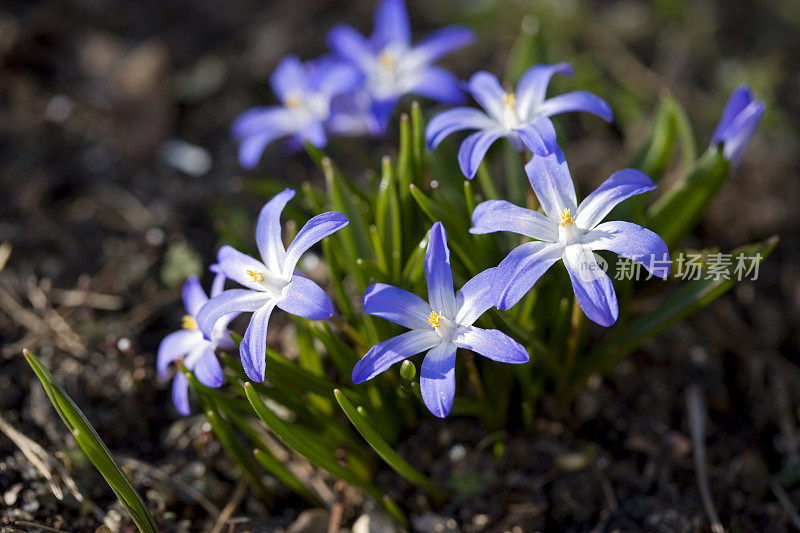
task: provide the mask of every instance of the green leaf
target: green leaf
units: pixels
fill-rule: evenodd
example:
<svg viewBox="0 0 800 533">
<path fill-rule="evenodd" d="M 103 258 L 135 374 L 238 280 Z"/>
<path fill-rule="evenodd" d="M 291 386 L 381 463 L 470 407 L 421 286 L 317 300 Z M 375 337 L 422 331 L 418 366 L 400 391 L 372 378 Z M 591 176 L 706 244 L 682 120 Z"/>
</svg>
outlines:
<svg viewBox="0 0 800 533">
<path fill-rule="evenodd" d="M 36 356 L 27 350 L 23 351 L 25 358 L 38 377 L 55 409 L 84 452 L 112 489 L 131 517 L 139 530 L 144 533 L 157 533 L 159 529 L 151 512 L 138 492 L 99 436 L 84 415 Z"/>
<path fill-rule="evenodd" d="M 421 487 L 436 498 L 441 498 L 442 492 L 432 483 L 429 478 L 414 468 L 395 452 L 391 447 L 358 411 L 342 391 L 336 389 L 333 394 L 344 412 L 353 425 L 372 448 L 387 464 L 408 481 Z"/>
<path fill-rule="evenodd" d="M 721 150 L 710 148 L 699 160 L 696 167 L 686 179 L 674 185 L 647 210 L 647 227 L 662 237 L 671 250 L 679 244 L 681 240 L 697 223 L 708 206 L 727 180 L 730 166 L 723 156 Z"/>
</svg>

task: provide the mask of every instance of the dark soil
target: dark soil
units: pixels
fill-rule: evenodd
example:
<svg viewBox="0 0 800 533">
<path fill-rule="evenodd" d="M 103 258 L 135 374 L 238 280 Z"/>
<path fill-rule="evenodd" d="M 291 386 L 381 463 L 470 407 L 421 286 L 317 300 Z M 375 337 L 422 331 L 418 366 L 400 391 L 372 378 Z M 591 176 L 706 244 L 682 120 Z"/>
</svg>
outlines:
<svg viewBox="0 0 800 533">
<path fill-rule="evenodd" d="M 263 199 L 247 193 L 227 130 L 234 115 L 252 105 L 270 102 L 265 80 L 278 59 L 291 51 L 306 59 L 324 51 L 324 31 L 341 21 L 368 28 L 371 2 L 214 0 L 210 2 L 109 0 L 88 2 L 46 1 L 5 3 L 0 9 L 0 241 L 13 247 L 0 276 L 0 424 L 39 444 L 49 482 L 13 441 L 0 434 L 0 531 L 94 531 L 103 524 L 130 532 L 132 523 L 68 435 L 20 352 L 25 346 L 39 355 L 127 468 L 168 531 L 206 530 L 236 490 L 233 471 L 202 417 L 179 418 L 172 407 L 167 386 L 155 376 L 155 348 L 180 319 L 177 284 L 186 265 L 209 263 L 216 249 L 219 212 L 253 216 Z M 671 90 L 697 121 L 700 138 L 709 138 L 734 70 L 748 73 L 771 110 L 740 167 L 688 244 L 698 246 L 718 245 L 725 250 L 778 233 L 782 241 L 755 281 L 745 282 L 699 315 L 652 340 L 605 378 L 595 377 L 569 408 L 546 399 L 537 406 L 536 431 L 495 435 L 471 420 L 427 421 L 401 444 L 400 452 L 438 480 L 448 480 L 459 496 L 438 509 L 388 470 L 376 482 L 403 505 L 420 531 L 507 531 L 707 531 L 710 527 L 699 493 L 687 412 L 695 408 L 705 420 L 708 475 L 713 502 L 723 524 L 732 531 L 781 531 L 800 528 L 800 445 L 798 441 L 800 276 L 798 139 L 800 24 L 796 6 L 789 1 L 770 4 L 697 2 L 696 6 L 652 11 L 646 3 L 596 2 L 562 16 L 575 18 L 575 42 L 555 43 L 552 49 L 587 54 L 638 88 L 642 116 L 625 124 L 626 144 L 600 131 L 572 145 L 573 171 L 587 188 L 624 164 L 644 137 L 647 121 L 661 89 Z M 523 2 L 501 3 L 480 29 L 481 43 L 449 64 L 461 77 L 481 68 L 502 72 L 512 33 L 497 28 L 516 28 Z M 269 510 L 247 493 L 233 516 L 245 518 L 235 531 L 270 531 L 291 525 L 308 506 L 276 484 L 277 501 Z M 294 184 L 321 178 L 303 154 L 286 154 L 277 144 L 268 151 L 256 175 L 279 176 Z M 415 29 L 422 31 L 451 21 L 450 6 L 411 1 Z M 211 157 L 211 169 L 181 167 L 181 139 Z M 345 526 L 373 508 L 348 489 L 343 494 Z M 472 23 L 477 10 L 463 1 L 461 18 Z M 371 142 L 376 157 L 393 149 Z"/>
</svg>

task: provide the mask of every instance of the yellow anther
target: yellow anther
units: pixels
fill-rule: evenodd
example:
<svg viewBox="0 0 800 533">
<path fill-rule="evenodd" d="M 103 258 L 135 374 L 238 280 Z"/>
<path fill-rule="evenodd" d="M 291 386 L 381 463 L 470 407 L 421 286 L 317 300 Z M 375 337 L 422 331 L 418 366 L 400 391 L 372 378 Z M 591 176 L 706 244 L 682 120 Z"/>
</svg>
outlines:
<svg viewBox="0 0 800 533">
<path fill-rule="evenodd" d="M 379 61 L 385 68 L 390 69 L 394 68 L 395 61 L 393 55 L 387 51 L 383 51 L 378 57 Z"/>
<path fill-rule="evenodd" d="M 504 101 L 504 105 L 508 107 L 515 107 L 516 103 L 516 97 L 514 92 L 509 92 L 505 94 Z"/>
<path fill-rule="evenodd" d="M 181 325 L 183 329 L 198 329 L 198 325 L 194 317 L 187 314 L 182 317 Z"/>
<path fill-rule="evenodd" d="M 259 272 L 250 270 L 247 270 L 247 273 L 251 278 L 254 282 L 263 282 L 265 278 L 263 274 Z"/>
<path fill-rule="evenodd" d="M 564 208 L 560 213 L 561 220 L 560 221 L 560 225 L 564 226 L 573 222 L 573 217 L 571 216 L 569 208 Z"/>
<path fill-rule="evenodd" d="M 295 95 L 288 95 L 285 99 L 285 104 L 287 107 L 294 108 L 300 107 L 302 105 L 302 101 L 301 98 Z"/>
<path fill-rule="evenodd" d="M 434 327 L 439 327 L 440 325 L 440 321 L 443 317 L 434 311 L 432 311 L 429 316 L 428 320 L 429 324 L 433 326 Z"/>
</svg>

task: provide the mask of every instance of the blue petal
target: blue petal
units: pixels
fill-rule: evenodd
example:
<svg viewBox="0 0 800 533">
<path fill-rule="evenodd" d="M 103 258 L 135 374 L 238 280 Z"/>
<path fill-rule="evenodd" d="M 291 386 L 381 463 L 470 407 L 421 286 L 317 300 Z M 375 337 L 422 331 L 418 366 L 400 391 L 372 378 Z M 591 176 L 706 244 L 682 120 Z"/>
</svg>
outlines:
<svg viewBox="0 0 800 533">
<path fill-rule="evenodd" d="M 759 101 L 754 101 L 740 114 L 736 118 L 726 132 L 723 147 L 723 153 L 724 157 L 732 162 L 733 166 L 737 166 L 745 149 L 755 132 L 766 110 L 764 103 Z"/>
<path fill-rule="evenodd" d="M 489 268 L 480 273 L 465 283 L 456 296 L 456 302 L 457 312 L 455 320 L 459 325 L 468 326 L 475 322 L 485 311 L 494 306 L 497 300 L 497 288 L 494 283 L 495 277 L 495 268 Z"/>
<path fill-rule="evenodd" d="M 503 200 L 488 200 L 477 205 L 473 211 L 472 218 L 473 227 L 469 231 L 474 234 L 484 234 L 501 231 L 507 231 L 544 241 L 554 242 L 558 240 L 558 225 L 539 212 L 520 207 Z"/>
<path fill-rule="evenodd" d="M 327 144 L 327 136 L 324 129 L 323 123 L 312 119 L 299 130 L 298 135 L 301 139 L 307 141 L 317 148 L 324 148 Z"/>
<path fill-rule="evenodd" d="M 456 346 L 449 342 L 440 344 L 429 351 L 426 355 L 421 366 L 420 377 L 420 383 L 421 393 L 424 403 L 432 414 L 440 418 L 446 417 L 452 408 L 455 394 L 455 374 Z"/>
<path fill-rule="evenodd" d="M 619 203 L 633 196 L 653 190 L 657 187 L 647 175 L 635 169 L 624 169 L 614 173 L 593 192 L 582 201 L 574 217 L 578 227 L 585 229 L 593 228 Z"/>
<path fill-rule="evenodd" d="M 431 310 L 430 305 L 417 295 L 392 286 L 380 283 L 376 283 L 367 287 L 362 300 L 362 306 L 365 313 L 382 318 L 411 329 L 417 329 L 430 327 L 428 321 Z"/>
<path fill-rule="evenodd" d="M 506 94 L 496 76 L 484 71 L 479 71 L 472 76 L 468 82 L 468 90 L 481 107 L 494 117 L 503 117 L 503 104 Z"/>
<path fill-rule="evenodd" d="M 459 165 L 462 172 L 468 179 L 472 179 L 476 174 L 481 163 L 491 145 L 498 139 L 506 135 L 502 129 L 495 129 L 476 132 L 468 136 L 461 144 L 458 155 Z"/>
<path fill-rule="evenodd" d="M 185 282 L 182 288 L 182 296 L 183 304 L 187 314 L 191 316 L 195 316 L 199 310 L 208 300 L 208 298 L 202 288 L 199 280 L 196 275 L 191 275 Z"/>
<path fill-rule="evenodd" d="M 607 102 L 601 98 L 593 94 L 586 91 L 575 91 L 556 96 L 547 100 L 538 107 L 537 112 L 549 116 L 566 112 L 577 111 L 582 111 L 591 113 L 596 115 L 608 122 L 613 122 L 613 113 Z"/>
<path fill-rule="evenodd" d="M 373 41 L 381 48 L 391 44 L 398 45 L 406 48 L 410 46 L 411 42 L 411 32 L 407 9 L 403 0 L 383 0 L 376 10 L 374 24 Z"/>
<path fill-rule="evenodd" d="M 430 66 L 420 75 L 420 79 L 409 92 L 420 95 L 435 101 L 451 105 L 464 103 L 465 99 L 465 95 L 460 85 L 458 78 L 448 71 L 438 66 Z"/>
<path fill-rule="evenodd" d="M 357 362 L 353 370 L 352 377 L 353 383 L 358 384 L 371 379 L 389 368 L 394 364 L 416 354 L 429 349 L 441 343 L 441 337 L 429 326 L 428 329 L 415 329 L 377 344 L 371 348 L 363 358 Z"/>
<path fill-rule="evenodd" d="M 349 63 L 328 55 L 310 62 L 310 72 L 309 79 L 312 90 L 326 96 L 331 97 L 352 92 L 360 86 L 363 80 L 363 75 L 359 70 Z"/>
<path fill-rule="evenodd" d="M 351 27 L 346 25 L 341 25 L 332 29 L 327 36 L 327 44 L 337 55 L 350 61 L 362 68 L 368 67 L 374 60 L 375 55 L 368 40 Z"/>
<path fill-rule="evenodd" d="M 271 313 L 275 306 L 274 303 L 269 303 L 259 308 L 253 315 L 248 326 L 240 345 L 240 354 L 243 367 L 248 377 L 255 382 L 261 382 L 264 380 L 266 361 L 266 348 L 268 324 Z"/>
<path fill-rule="evenodd" d="M 271 298 L 268 293 L 244 289 L 230 289 L 209 300 L 198 313 L 196 317 L 197 322 L 200 329 L 207 338 L 209 338 L 215 325 L 218 320 L 226 315 L 239 312 L 250 312 L 255 311 L 265 305 Z"/>
<path fill-rule="evenodd" d="M 470 350 L 490 359 L 500 362 L 514 364 L 519 364 L 528 362 L 530 358 L 524 347 L 504 333 L 494 329 L 488 330 L 471 326 L 467 328 L 460 328 L 457 334 L 453 339 L 453 343 L 458 347 Z"/>
<path fill-rule="evenodd" d="M 735 120 L 753 100 L 753 96 L 750 88 L 746 85 L 741 85 L 734 90 L 727 102 L 720 120 L 716 128 L 712 137 L 711 144 L 717 144 L 722 143 L 725 139 L 725 135 L 728 129 Z"/>
<path fill-rule="evenodd" d="M 267 145 L 279 138 L 288 135 L 290 132 L 283 130 L 264 130 L 244 137 L 240 142 L 238 153 L 239 164 L 246 170 L 251 170 L 256 167 Z"/>
<path fill-rule="evenodd" d="M 283 298 L 278 301 L 277 306 L 286 312 L 312 320 L 328 320 L 333 314 L 333 304 L 322 288 L 310 279 L 295 275 L 289 285 L 284 289 Z"/>
<path fill-rule="evenodd" d="M 215 263 L 208 268 L 215 273 L 215 275 L 209 295 L 212 298 L 218 295 L 224 290 L 224 286 L 227 278 L 219 265 Z"/>
<path fill-rule="evenodd" d="M 483 112 L 477 109 L 465 107 L 459 107 L 457 108 L 449 109 L 436 114 L 429 122 L 426 128 L 426 141 L 429 149 L 434 150 L 446 137 L 455 132 L 467 129 L 475 129 L 482 130 L 491 129 L 496 126 L 492 119 Z"/>
<path fill-rule="evenodd" d="M 209 345 L 203 352 L 196 363 L 193 370 L 194 374 L 201 383 L 212 388 L 219 388 L 224 382 L 224 374 L 220 364 L 213 350 Z"/>
<path fill-rule="evenodd" d="M 473 43 L 475 39 L 475 33 L 470 29 L 462 26 L 452 25 L 440 29 L 431 33 L 414 47 L 412 53 L 420 62 L 427 63 L 432 63 L 444 56 L 450 53 Z"/>
<path fill-rule="evenodd" d="M 563 209 L 569 209 L 571 213 L 576 213 L 576 197 L 574 185 L 563 153 L 559 147 L 553 153 L 546 156 L 535 156 L 524 166 L 532 187 L 543 209 L 549 218 L 556 220 L 560 220 L 560 214 Z"/>
<path fill-rule="evenodd" d="M 296 55 L 290 55 L 283 58 L 274 70 L 270 78 L 271 85 L 275 93 L 281 101 L 285 101 L 287 97 L 305 93 L 309 90 L 309 85 L 308 72 L 306 68 Z"/>
<path fill-rule="evenodd" d="M 177 411 L 183 416 L 187 416 L 191 413 L 188 398 L 188 381 L 182 372 L 178 372 L 173 379 L 172 388 L 172 399 Z"/>
<path fill-rule="evenodd" d="M 157 354 L 157 363 L 156 363 L 158 375 L 163 379 L 168 376 L 168 367 L 170 363 L 176 359 L 184 356 L 199 344 L 205 342 L 201 333 L 196 330 L 190 329 L 182 329 L 169 334 L 160 343 Z"/>
<path fill-rule="evenodd" d="M 639 262 L 654 275 L 666 279 L 671 271 L 669 253 L 665 242 L 655 233 L 634 223 L 622 221 L 613 221 L 600 224 L 593 230 L 584 235 L 583 244 L 594 250 L 609 250 L 623 257 Z"/>
<path fill-rule="evenodd" d="M 348 218 L 343 214 L 336 211 L 331 211 L 317 215 L 309 220 L 298 233 L 293 241 L 287 249 L 283 267 L 283 273 L 288 276 L 293 272 L 296 265 L 302 255 L 315 244 L 348 224 Z"/>
<path fill-rule="evenodd" d="M 498 289 L 498 296 L 497 307 L 501 310 L 506 310 L 514 306 L 527 294 L 542 275 L 557 261 L 561 258 L 563 247 L 558 244 L 535 241 L 522 244 L 513 250 L 496 268 L 495 283 Z"/>
<path fill-rule="evenodd" d="M 282 264 L 285 255 L 285 251 L 281 235 L 282 231 L 280 218 L 285 206 L 295 195 L 295 191 L 287 188 L 270 199 L 261 209 L 256 226 L 256 242 L 262 260 L 266 264 L 276 267 Z"/>
<path fill-rule="evenodd" d="M 568 272 L 576 299 L 581 308 L 589 319 L 604 327 L 608 327 L 614 324 L 618 317 L 618 304 L 614 288 L 611 279 L 603 272 L 595 259 L 592 251 L 581 245 L 573 245 L 566 247 L 564 253 L 564 262 Z"/>
<path fill-rule="evenodd" d="M 546 117 L 540 117 L 535 120 L 515 129 L 525 147 L 529 149 L 534 155 L 545 156 L 555 152 L 560 149 L 557 143 L 557 139 L 556 132 L 551 120 Z"/>
<path fill-rule="evenodd" d="M 425 269 L 430 305 L 433 310 L 448 317 L 454 316 L 456 310 L 454 289 L 449 250 L 447 246 L 447 235 L 441 223 L 437 221 L 431 228 L 425 259 Z"/>
<path fill-rule="evenodd" d="M 270 267 L 275 269 L 276 265 L 267 265 L 247 255 L 242 253 L 228 245 L 224 245 L 219 249 L 217 258 L 219 266 L 227 277 L 246 287 L 255 290 L 263 290 L 263 286 L 255 281 L 248 273 L 250 271 L 265 274 L 265 268 Z"/>
<path fill-rule="evenodd" d="M 516 88 L 516 96 L 517 108 L 523 116 L 529 117 L 545 99 L 548 85 L 553 75 L 558 74 L 572 76 L 574 72 L 573 68 L 567 63 L 562 62 L 554 65 L 542 64 L 531 66 L 521 77 Z"/>
<path fill-rule="evenodd" d="M 291 130 L 291 115 L 286 108 L 275 106 L 267 106 L 265 107 L 256 107 L 248 109 L 237 116 L 231 127 L 231 136 L 237 140 L 241 140 L 246 137 L 259 133 L 267 133 L 271 131 L 287 132 Z"/>
<path fill-rule="evenodd" d="M 398 97 L 390 97 L 388 98 L 376 99 L 371 102 L 370 109 L 371 112 L 377 125 L 377 132 L 384 132 L 392 116 L 393 115 L 399 99 Z"/>
</svg>

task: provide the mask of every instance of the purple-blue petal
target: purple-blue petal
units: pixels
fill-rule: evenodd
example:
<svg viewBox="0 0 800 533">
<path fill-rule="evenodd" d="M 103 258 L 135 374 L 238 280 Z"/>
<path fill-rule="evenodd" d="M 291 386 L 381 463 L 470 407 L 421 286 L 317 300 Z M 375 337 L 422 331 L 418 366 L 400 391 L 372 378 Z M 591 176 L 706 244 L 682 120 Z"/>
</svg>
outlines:
<svg viewBox="0 0 800 533">
<path fill-rule="evenodd" d="M 489 268 L 478 274 L 465 283 L 463 287 L 459 290 L 456 296 L 456 304 L 457 312 L 455 320 L 459 325 L 468 326 L 475 322 L 482 314 L 495 305 L 497 298 L 497 288 L 494 283 L 495 275 L 495 268 Z"/>
<path fill-rule="evenodd" d="M 267 145 L 276 140 L 289 134 L 289 131 L 278 129 L 265 129 L 246 136 L 241 139 L 238 151 L 238 157 L 240 165 L 247 170 L 251 170 L 256 167 Z"/>
<path fill-rule="evenodd" d="M 171 393 L 173 402 L 179 414 L 187 416 L 191 413 L 188 398 L 188 379 L 180 372 L 178 372 L 173 379 Z"/>
<path fill-rule="evenodd" d="M 458 156 L 459 165 L 462 172 L 468 179 L 473 179 L 488 150 L 494 142 L 505 135 L 502 129 L 497 128 L 491 130 L 483 131 L 479 131 L 469 135 L 462 143 L 459 149 Z"/>
<path fill-rule="evenodd" d="M 584 235 L 583 243 L 593 250 L 608 250 L 628 259 L 634 260 L 640 263 L 655 276 L 666 279 L 671 271 L 669 251 L 666 244 L 660 236 L 650 230 L 633 223 L 622 221 L 613 221 L 600 224 L 593 230 Z"/>
<path fill-rule="evenodd" d="M 440 418 L 445 418 L 452 408 L 455 395 L 455 376 L 456 346 L 449 342 L 440 344 L 430 350 L 426 355 L 421 366 L 420 375 L 420 385 L 422 398 L 426 406 L 433 415 Z"/>
<path fill-rule="evenodd" d="M 629 198 L 655 189 L 657 187 L 647 175 L 637 169 L 624 169 L 614 173 L 595 190 L 582 201 L 574 217 L 576 225 L 584 229 L 590 229 L 597 225 L 619 203 Z"/>
<path fill-rule="evenodd" d="M 495 128 L 495 123 L 483 112 L 475 108 L 461 107 L 457 108 L 449 109 L 436 114 L 429 122 L 426 128 L 426 142 L 429 149 L 434 150 L 446 137 L 455 132 L 467 129 L 474 129 L 483 130 Z"/>
<path fill-rule="evenodd" d="M 367 287 L 362 300 L 362 306 L 365 313 L 382 318 L 411 329 L 416 329 L 429 327 L 428 321 L 431 310 L 430 305 L 417 295 L 395 287 L 381 283 L 377 283 Z"/>
<path fill-rule="evenodd" d="M 545 101 L 537 108 L 537 112 L 549 116 L 566 112 L 579 111 L 588 112 L 598 116 L 608 122 L 613 122 L 613 112 L 607 102 L 598 96 L 586 91 L 575 91 L 555 96 Z"/>
<path fill-rule="evenodd" d="M 372 39 L 375 44 L 381 48 L 390 45 L 399 45 L 406 48 L 410 46 L 411 42 L 411 31 L 407 9 L 404 0 L 382 0 L 375 13 L 374 28 Z"/>
<path fill-rule="evenodd" d="M 252 316 L 249 324 L 240 345 L 240 354 L 243 367 L 247 376 L 252 380 L 256 382 L 260 382 L 264 381 L 266 361 L 266 348 L 268 325 L 271 313 L 274 308 L 274 304 L 270 303 L 259 308 Z"/>
<path fill-rule="evenodd" d="M 431 229 L 424 263 L 430 305 L 433 311 L 446 316 L 453 316 L 456 310 L 452 271 L 450 263 L 450 254 L 447 244 L 447 236 L 443 226 L 440 222 L 435 222 Z"/>
<path fill-rule="evenodd" d="M 328 33 L 326 41 L 331 50 L 341 57 L 350 61 L 363 68 L 374 60 L 374 52 L 368 40 L 350 26 L 345 25 L 341 25 L 334 28 Z"/>
<path fill-rule="evenodd" d="M 545 100 L 548 85 L 553 75 L 558 74 L 562 74 L 568 76 L 572 76 L 574 72 L 573 68 L 567 63 L 563 63 L 555 64 L 540 64 L 530 67 L 521 77 L 516 88 L 516 95 L 517 107 L 524 116 L 529 116 L 535 109 L 540 104 Z"/>
<path fill-rule="evenodd" d="M 270 298 L 269 293 L 245 289 L 230 289 L 209 300 L 201 309 L 196 316 L 199 328 L 207 338 L 209 338 L 215 325 L 218 320 L 226 315 L 241 312 L 253 312 L 265 305 Z"/>
<path fill-rule="evenodd" d="M 329 297 L 322 288 L 310 279 L 295 275 L 289 285 L 284 289 L 283 298 L 277 302 L 277 306 L 286 312 L 312 320 L 328 320 L 334 313 L 333 305 Z"/>
<path fill-rule="evenodd" d="M 496 306 L 501 310 L 506 310 L 514 306 L 527 294 L 542 275 L 557 261 L 561 259 L 562 247 L 557 244 L 535 241 L 522 244 L 513 250 L 496 268 L 495 281 L 498 297 Z"/>
<path fill-rule="evenodd" d="M 354 367 L 352 375 L 353 383 L 358 384 L 368 380 L 383 372 L 396 363 L 423 351 L 427 350 L 441 343 L 441 339 L 432 327 L 427 329 L 415 329 L 384 341 L 373 346 L 362 359 L 358 361 Z"/>
<path fill-rule="evenodd" d="M 521 364 L 529 361 L 529 355 L 522 345 L 501 331 L 493 329 L 487 330 L 471 326 L 459 330 L 458 334 L 453 338 L 453 342 L 457 347 L 470 350 L 495 361 L 513 364 Z"/>
<path fill-rule="evenodd" d="M 157 354 L 157 361 L 156 363 L 158 375 L 163 379 L 168 376 L 168 367 L 170 363 L 176 359 L 184 356 L 196 346 L 204 341 L 201 334 L 196 330 L 190 329 L 182 329 L 169 334 L 160 343 Z"/>
<path fill-rule="evenodd" d="M 287 249 L 284 264 L 284 274 L 287 276 L 293 272 L 296 265 L 302 255 L 310 248 L 324 238 L 344 227 L 349 223 L 348 218 L 342 213 L 335 211 L 330 211 L 315 216 L 311 219 L 303 226 Z"/>
<path fill-rule="evenodd" d="M 208 298 L 202 288 L 199 279 L 196 275 L 190 275 L 182 286 L 182 296 L 183 304 L 187 314 L 191 316 L 195 316 L 199 310 L 208 300 Z"/>
<path fill-rule="evenodd" d="M 519 136 L 524 146 L 535 155 L 542 156 L 546 156 L 559 150 L 555 128 L 550 119 L 546 117 L 540 117 L 535 120 L 525 124 L 515 130 Z"/>
<path fill-rule="evenodd" d="M 264 270 L 267 265 L 227 245 L 223 245 L 218 251 L 217 258 L 219 266 L 227 277 L 244 286 L 256 290 L 260 290 L 263 288 L 259 283 L 255 282 L 248 272 L 256 272 L 264 274 Z"/>
<path fill-rule="evenodd" d="M 309 88 L 309 81 L 308 72 L 306 68 L 297 56 L 293 55 L 288 55 L 281 60 L 274 70 L 270 78 L 270 82 L 273 90 L 281 101 L 285 101 L 287 97 L 307 92 Z"/>
<path fill-rule="evenodd" d="M 567 247 L 564 252 L 564 262 L 569 275 L 577 302 L 588 318 L 601 326 L 608 327 L 614 324 L 618 317 L 618 304 L 612 281 L 600 268 L 591 250 L 581 245 L 573 245 Z"/>
<path fill-rule="evenodd" d="M 208 346 L 203 352 L 194 366 L 193 371 L 196 378 L 203 384 L 212 388 L 219 388 L 224 382 L 224 373 L 212 347 Z"/>
<path fill-rule="evenodd" d="M 561 211 L 568 208 L 572 214 L 576 212 L 576 196 L 574 186 L 565 157 L 560 148 L 556 148 L 554 152 L 545 156 L 534 156 L 524 167 L 535 194 L 547 216 L 554 220 L 559 220 Z"/>
<path fill-rule="evenodd" d="M 724 109 L 720 120 L 715 130 L 711 140 L 711 145 L 722 143 L 729 128 L 733 122 L 745 109 L 754 100 L 751 89 L 746 85 L 739 85 L 733 92 L 729 98 Z"/>
<path fill-rule="evenodd" d="M 766 108 L 764 103 L 759 101 L 754 101 L 746 107 L 744 111 L 737 116 L 725 133 L 723 141 L 723 154 L 725 158 L 732 162 L 733 166 L 737 166 L 746 148 L 754 134 L 765 112 Z"/>
<path fill-rule="evenodd" d="M 474 234 L 484 234 L 501 231 L 512 232 L 539 240 L 554 242 L 558 240 L 558 226 L 541 213 L 515 205 L 503 200 L 488 200 L 477 205 L 473 211 L 472 218 L 473 227 L 469 231 Z"/>
<path fill-rule="evenodd" d="M 467 86 L 470 93 L 480 106 L 490 114 L 495 117 L 501 117 L 503 114 L 503 104 L 506 94 L 496 76 L 486 71 L 479 71 L 472 76 L 468 82 Z"/>
<path fill-rule="evenodd" d="M 280 219 L 285 206 L 295 195 L 295 191 L 287 188 L 270 199 L 262 208 L 259 214 L 256 227 L 256 243 L 262 259 L 266 264 L 275 265 L 281 265 L 285 254 L 282 238 L 282 229 Z"/>
</svg>

